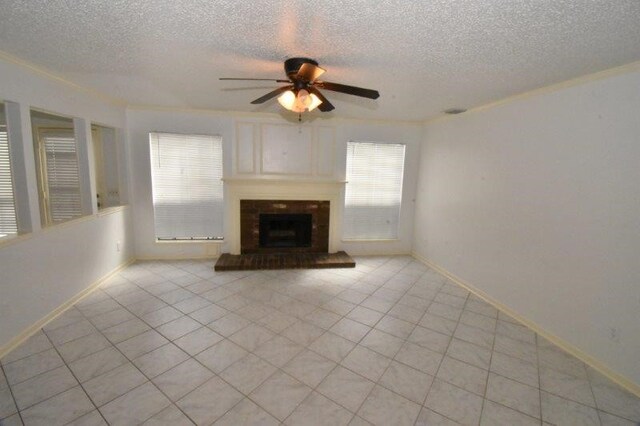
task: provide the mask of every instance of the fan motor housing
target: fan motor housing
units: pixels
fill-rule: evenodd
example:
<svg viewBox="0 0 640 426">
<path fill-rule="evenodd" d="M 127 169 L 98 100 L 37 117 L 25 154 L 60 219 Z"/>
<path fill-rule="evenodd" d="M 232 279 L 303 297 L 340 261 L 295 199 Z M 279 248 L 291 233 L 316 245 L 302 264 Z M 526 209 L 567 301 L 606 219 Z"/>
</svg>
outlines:
<svg viewBox="0 0 640 426">
<path fill-rule="evenodd" d="M 318 62 L 312 59 L 303 57 L 295 57 L 287 59 L 284 63 L 284 67 L 286 74 L 290 77 L 297 74 L 301 66 L 305 63 L 310 63 L 318 67 Z"/>
</svg>

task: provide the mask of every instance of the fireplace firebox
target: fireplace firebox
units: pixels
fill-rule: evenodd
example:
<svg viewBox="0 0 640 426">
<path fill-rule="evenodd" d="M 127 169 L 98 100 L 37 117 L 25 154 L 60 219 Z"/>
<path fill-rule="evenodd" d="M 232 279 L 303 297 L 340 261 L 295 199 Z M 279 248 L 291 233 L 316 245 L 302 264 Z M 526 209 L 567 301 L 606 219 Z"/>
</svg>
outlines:
<svg viewBox="0 0 640 426">
<path fill-rule="evenodd" d="M 328 253 L 330 202 L 326 200 L 240 200 L 240 208 L 241 254 L 268 253 Z"/>
<path fill-rule="evenodd" d="M 259 214 L 259 246 L 265 248 L 304 247 L 311 247 L 312 219 L 312 214 Z"/>
</svg>

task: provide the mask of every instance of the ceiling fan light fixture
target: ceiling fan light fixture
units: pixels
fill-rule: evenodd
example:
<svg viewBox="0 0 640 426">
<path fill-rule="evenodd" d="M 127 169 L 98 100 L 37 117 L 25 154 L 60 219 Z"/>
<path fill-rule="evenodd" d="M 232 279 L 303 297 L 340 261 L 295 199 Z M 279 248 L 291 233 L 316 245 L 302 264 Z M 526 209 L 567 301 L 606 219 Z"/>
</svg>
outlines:
<svg viewBox="0 0 640 426">
<path fill-rule="evenodd" d="M 312 111 L 319 106 L 323 102 L 314 94 L 310 94 L 311 102 L 308 107 L 308 111 Z"/>
<path fill-rule="evenodd" d="M 293 110 L 295 103 L 296 99 L 296 95 L 295 94 L 292 90 L 288 90 L 278 97 L 278 101 L 281 105 L 283 107 L 288 110 Z"/>
<path fill-rule="evenodd" d="M 286 109 L 297 113 L 301 113 L 307 111 L 311 111 L 321 104 L 323 102 L 314 94 L 310 94 L 306 89 L 299 89 L 295 94 L 293 90 L 288 90 L 278 97 L 278 103 Z"/>
</svg>

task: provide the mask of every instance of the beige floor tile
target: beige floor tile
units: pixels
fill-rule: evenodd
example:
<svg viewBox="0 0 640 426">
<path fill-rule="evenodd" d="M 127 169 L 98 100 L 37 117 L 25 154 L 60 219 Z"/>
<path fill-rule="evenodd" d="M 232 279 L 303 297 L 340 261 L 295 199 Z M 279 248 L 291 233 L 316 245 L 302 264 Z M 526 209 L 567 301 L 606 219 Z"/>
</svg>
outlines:
<svg viewBox="0 0 640 426">
<path fill-rule="evenodd" d="M 150 352 L 134 360 L 133 362 L 147 377 L 151 379 L 188 359 L 189 355 L 173 344 L 169 343 Z"/>
<path fill-rule="evenodd" d="M 150 330 L 117 344 L 116 347 L 128 358 L 132 360 L 153 350 L 168 343 L 168 340 L 160 334 L 154 330 Z"/>
<path fill-rule="evenodd" d="M 197 424 L 211 424 L 226 413 L 230 409 L 243 399 L 243 396 L 237 391 L 218 377 L 213 377 L 202 385 L 194 390 L 178 401 L 176 405 L 192 419 Z"/>
<path fill-rule="evenodd" d="M 232 342 L 226 339 L 195 356 L 198 361 L 211 370 L 216 373 L 220 373 L 230 365 L 246 356 L 249 352 Z"/>
<path fill-rule="evenodd" d="M 283 366 L 304 349 L 304 347 L 282 336 L 277 336 L 260 346 L 253 353 L 277 367 L 281 367 Z"/>
<path fill-rule="evenodd" d="M 101 412 L 109 424 L 114 426 L 121 425 L 123 426 L 141 423 L 163 410 L 166 407 L 170 405 L 170 401 L 151 383 L 147 383 L 132 390 L 112 401 L 100 408 Z"/>
<path fill-rule="evenodd" d="M 166 395 L 174 402 L 178 400 L 214 376 L 214 374 L 194 359 L 192 358 L 157 376 L 153 380 L 154 384 Z"/>
<path fill-rule="evenodd" d="M 406 342 L 397 354 L 394 359 L 405 364 L 428 374 L 432 375 L 436 374 L 442 359 L 445 356 L 440 353 L 435 352 L 409 342 Z"/>
<path fill-rule="evenodd" d="M 220 377 L 244 394 L 247 395 L 262 383 L 276 371 L 276 367 L 270 364 L 253 354 L 249 354 L 220 373 Z"/>
<path fill-rule="evenodd" d="M 181 411 L 174 405 L 169 406 L 153 416 L 143 423 L 144 426 L 192 426 L 193 422 Z"/>
<path fill-rule="evenodd" d="M 540 418 L 540 393 L 538 389 L 509 379 L 495 374 L 491 373 L 488 380 L 486 398 L 490 400 L 519 411 L 535 418 Z"/>
<path fill-rule="evenodd" d="M 470 365 L 447 356 L 445 356 L 441 364 L 436 377 L 449 383 L 479 395 L 483 396 L 485 392 L 488 372 L 480 368 Z"/>
<path fill-rule="evenodd" d="M 189 355 L 194 356 L 206 349 L 223 340 L 225 338 L 206 327 L 202 327 L 175 340 L 174 343 L 176 345 L 189 354 Z"/>
<path fill-rule="evenodd" d="M 316 353 L 309 350 L 305 350 L 296 356 L 288 363 L 283 367 L 284 371 L 300 381 L 311 387 L 315 387 L 338 365 L 334 362 Z"/>
<path fill-rule="evenodd" d="M 404 340 L 376 329 L 372 329 L 359 344 L 387 357 L 392 358 L 398 353 L 404 342 Z"/>
<path fill-rule="evenodd" d="M 425 407 L 464 425 L 477 425 L 480 420 L 483 399 L 479 396 L 438 379 L 435 379 L 425 401 Z"/>
<path fill-rule="evenodd" d="M 80 386 L 77 386 L 53 397 L 43 401 L 21 412 L 22 419 L 26 425 L 43 426 L 50 426 L 63 425 L 95 409 L 95 408 Z"/>
<path fill-rule="evenodd" d="M 375 425 L 383 426 L 392 425 L 413 425 L 420 411 L 421 406 L 380 386 L 376 386 L 369 395 L 358 412 L 358 415 Z"/>
<path fill-rule="evenodd" d="M 29 379 L 35 376 L 63 365 L 63 361 L 54 349 L 49 349 L 29 356 L 7 364 L 3 364 L 4 370 L 8 383 L 12 385 Z"/>
<path fill-rule="evenodd" d="M 22 410 L 55 395 L 63 392 L 79 384 L 69 369 L 66 366 L 62 366 L 38 375 L 20 383 L 12 386 L 12 393 L 18 408 Z"/>
<path fill-rule="evenodd" d="M 282 421 L 291 414 L 294 410 L 306 397 L 311 392 L 311 388 L 301 382 L 286 374 L 281 372 L 277 372 L 251 393 L 250 398 L 257 403 L 272 415 Z"/>
<path fill-rule="evenodd" d="M 566 424 L 586 426 L 593 425 L 599 425 L 600 423 L 597 411 L 593 408 L 562 398 L 550 394 L 543 391 L 541 392 L 542 412 L 542 419 L 547 422 L 554 424 L 562 425 Z"/>
<path fill-rule="evenodd" d="M 357 346 L 341 361 L 341 365 L 375 382 L 380 378 L 391 361 L 391 359 L 383 356 L 373 351 L 362 346 Z"/>
<path fill-rule="evenodd" d="M 128 362 L 128 361 L 115 347 L 111 346 L 100 351 L 70 363 L 69 366 L 76 378 L 82 383 L 90 379 L 98 376 Z"/>
<path fill-rule="evenodd" d="M 422 405 L 433 381 L 433 377 L 396 361 L 392 361 L 378 383 L 382 386 L 412 401 Z"/>
<path fill-rule="evenodd" d="M 342 367 L 337 367 L 321 383 L 316 390 L 352 412 L 356 412 L 373 388 L 375 384 L 371 381 Z"/>
<path fill-rule="evenodd" d="M 96 377 L 84 383 L 83 387 L 95 405 L 99 407 L 137 387 L 146 382 L 147 378 L 141 373 L 129 362 L 106 373 Z"/>
<path fill-rule="evenodd" d="M 222 417 L 213 424 L 216 426 L 250 426 L 254 425 L 267 426 L 277 426 L 280 422 L 263 409 L 247 398 L 245 398 L 230 410 Z"/>
<path fill-rule="evenodd" d="M 355 343 L 359 342 L 371 329 L 371 327 L 365 325 L 347 318 L 343 318 L 330 328 L 331 332 L 340 336 Z"/>
<path fill-rule="evenodd" d="M 325 332 L 325 330 L 317 326 L 305 322 L 299 321 L 282 332 L 281 335 L 295 342 L 304 347 L 308 346 Z"/>
<path fill-rule="evenodd" d="M 356 345 L 355 343 L 329 331 L 321 336 L 309 346 L 310 349 L 336 362 L 340 362 Z"/>
<path fill-rule="evenodd" d="M 353 417 L 352 413 L 324 396 L 314 391 L 304 400 L 286 420 L 284 423 L 289 426 L 334 426 L 347 425 Z"/>
</svg>

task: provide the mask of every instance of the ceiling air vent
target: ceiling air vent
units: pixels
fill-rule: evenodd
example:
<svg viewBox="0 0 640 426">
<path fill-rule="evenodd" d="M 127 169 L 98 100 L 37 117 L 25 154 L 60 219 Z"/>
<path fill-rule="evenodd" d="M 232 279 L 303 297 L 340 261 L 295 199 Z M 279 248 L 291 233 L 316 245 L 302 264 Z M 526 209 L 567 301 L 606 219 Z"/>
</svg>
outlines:
<svg viewBox="0 0 640 426">
<path fill-rule="evenodd" d="M 454 115 L 463 113 L 467 111 L 467 109 L 461 108 L 451 108 L 446 110 L 443 112 L 450 115 Z"/>
</svg>

